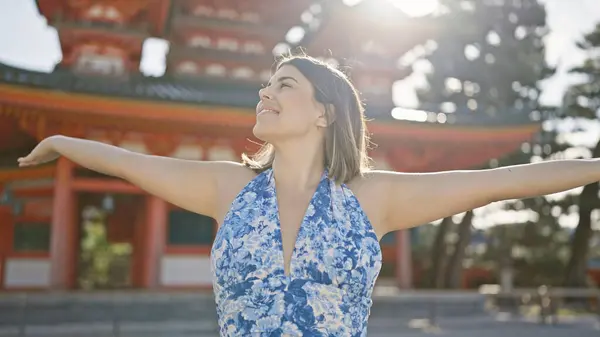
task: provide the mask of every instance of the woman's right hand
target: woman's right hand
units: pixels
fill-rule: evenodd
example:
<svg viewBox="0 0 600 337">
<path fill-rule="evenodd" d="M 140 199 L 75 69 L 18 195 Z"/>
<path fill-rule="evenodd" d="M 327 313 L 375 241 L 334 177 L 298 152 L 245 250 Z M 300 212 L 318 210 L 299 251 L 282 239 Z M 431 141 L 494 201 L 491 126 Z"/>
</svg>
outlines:
<svg viewBox="0 0 600 337">
<path fill-rule="evenodd" d="M 20 167 L 35 166 L 55 160 L 61 156 L 84 168 L 107 175 L 123 179 L 147 192 L 184 209 L 215 218 L 221 219 L 237 194 L 256 174 L 239 163 L 187 160 L 133 152 L 116 146 L 90 140 L 57 135 L 42 140 L 27 156 L 17 159 Z"/>
<path fill-rule="evenodd" d="M 55 160 L 61 155 L 55 150 L 54 143 L 59 136 L 52 136 L 41 141 L 28 155 L 24 157 L 18 158 L 19 167 L 25 167 L 38 165 Z"/>
</svg>

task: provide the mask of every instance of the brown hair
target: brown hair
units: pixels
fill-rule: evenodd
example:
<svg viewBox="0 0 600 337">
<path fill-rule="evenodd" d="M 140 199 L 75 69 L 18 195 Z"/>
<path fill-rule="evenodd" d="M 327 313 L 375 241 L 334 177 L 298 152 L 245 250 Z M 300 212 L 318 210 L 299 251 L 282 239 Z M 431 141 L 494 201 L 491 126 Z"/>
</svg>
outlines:
<svg viewBox="0 0 600 337">
<path fill-rule="evenodd" d="M 357 176 L 361 175 L 370 168 L 370 160 L 367 154 L 367 147 L 369 142 L 364 115 L 364 108 L 357 91 L 347 76 L 341 71 L 317 59 L 304 55 L 298 56 L 290 55 L 281 57 L 274 65 L 275 71 L 286 65 L 291 65 L 300 71 L 314 87 L 316 101 L 324 105 L 329 124 L 326 132 L 324 149 L 325 167 L 328 171 L 329 178 L 333 179 L 339 184 L 348 182 Z M 264 143 L 256 154 L 250 157 L 245 154 L 241 155 L 243 164 L 258 173 L 271 168 L 275 156 L 273 144 Z"/>
</svg>

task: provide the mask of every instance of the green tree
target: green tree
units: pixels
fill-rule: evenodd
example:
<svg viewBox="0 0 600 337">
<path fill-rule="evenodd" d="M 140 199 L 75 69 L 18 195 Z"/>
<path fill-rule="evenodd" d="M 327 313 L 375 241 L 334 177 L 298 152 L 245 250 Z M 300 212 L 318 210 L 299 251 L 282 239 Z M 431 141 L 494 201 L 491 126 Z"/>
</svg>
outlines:
<svg viewBox="0 0 600 337">
<path fill-rule="evenodd" d="M 564 120 L 569 120 L 573 125 L 572 132 L 584 131 L 589 125 L 596 122 L 600 108 L 600 24 L 598 24 L 593 31 L 585 35 L 581 41 L 577 43 L 578 48 L 588 55 L 582 65 L 572 68 L 571 73 L 580 75 L 584 79 L 582 83 L 571 86 L 567 91 L 564 97 L 562 114 L 560 117 Z M 593 234 L 591 212 L 600 205 L 600 201 L 598 197 L 599 187 L 598 183 L 593 183 L 585 186 L 576 199 L 579 216 L 579 221 L 571 240 L 571 252 L 565 275 L 564 286 L 583 287 L 587 285 L 587 279 L 586 274 L 589 255 L 590 239 Z M 581 157 L 600 157 L 600 140 L 595 143 L 579 146 L 580 151 L 584 146 L 589 151 L 581 151 Z M 561 138 L 566 138 L 561 134 Z"/>
<path fill-rule="evenodd" d="M 449 122 L 484 125 L 539 122 L 550 115 L 550 109 L 543 108 L 538 101 L 541 81 L 553 74 L 554 70 L 548 67 L 545 61 L 544 37 L 547 33 L 545 8 L 535 0 L 509 1 L 459 1 L 445 0 L 440 3 L 446 8 L 438 18 L 447 28 L 435 42 L 436 48 L 423 59 L 430 63 L 432 69 L 426 77 L 428 85 L 418 92 L 421 109 L 447 112 Z M 445 254 L 450 250 L 445 247 L 434 247 L 433 261 L 438 279 L 442 276 L 440 266 L 446 266 L 442 282 L 445 287 L 459 287 L 465 250 L 470 241 L 472 213 L 468 213 L 457 227 L 459 235 L 451 255 Z M 513 154 L 491 161 L 487 167 L 529 162 L 531 153 L 518 151 Z M 437 237 L 436 244 L 445 245 L 447 241 Z M 447 225 L 439 227 L 441 231 L 448 231 Z M 447 234 L 440 232 L 440 237 Z"/>
</svg>

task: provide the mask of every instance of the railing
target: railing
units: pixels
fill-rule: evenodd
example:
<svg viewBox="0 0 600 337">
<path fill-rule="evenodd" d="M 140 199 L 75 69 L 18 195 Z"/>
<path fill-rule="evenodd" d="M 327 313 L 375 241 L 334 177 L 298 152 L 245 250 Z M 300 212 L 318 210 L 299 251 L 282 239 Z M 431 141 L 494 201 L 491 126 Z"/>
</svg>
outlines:
<svg viewBox="0 0 600 337">
<path fill-rule="evenodd" d="M 154 292 L 113 291 L 86 293 L 38 293 L 0 294 L 0 336 L 61 336 L 101 336 L 122 337 L 134 335 L 147 336 L 193 334 L 197 336 L 213 336 L 217 334 L 217 321 L 213 295 L 208 293 L 194 292 Z M 477 291 L 420 290 L 416 291 L 395 290 L 391 287 L 378 290 L 374 293 L 370 319 L 377 321 L 368 329 L 377 328 L 382 321 L 397 332 L 408 327 L 426 329 L 444 328 L 445 324 L 453 324 L 458 321 L 471 322 L 475 320 L 490 322 L 494 320 L 488 309 L 490 303 L 510 300 L 514 310 L 522 304 L 540 304 L 539 319 L 540 324 L 558 323 L 557 313 L 564 299 L 579 299 L 587 302 L 596 301 L 597 319 L 600 327 L 600 291 L 593 289 L 573 289 L 541 287 L 534 289 L 519 289 L 503 291 L 493 286 L 486 286 Z"/>
<path fill-rule="evenodd" d="M 405 306 L 411 306 L 415 303 L 420 303 L 424 306 L 420 312 L 421 316 L 412 318 L 424 318 L 421 322 L 422 327 L 435 328 L 439 327 L 439 319 L 453 313 L 443 310 L 451 307 L 451 311 L 455 311 L 457 307 L 461 307 L 461 315 L 473 315 L 485 313 L 485 304 L 486 296 L 474 291 L 466 290 L 403 290 L 396 287 L 377 287 L 373 295 L 373 301 L 382 304 L 386 304 L 401 303 Z"/>
<path fill-rule="evenodd" d="M 0 336 L 38 336 L 42 335 L 65 337 L 65 331 L 78 336 L 100 336 L 123 337 L 133 335 L 154 336 L 158 333 L 171 336 L 187 333 L 193 333 L 197 336 L 215 336 L 217 332 L 217 320 L 213 295 L 206 293 L 179 293 L 117 291 L 111 292 L 77 293 L 42 293 L 0 294 Z M 392 295 L 380 292 L 374 296 L 371 317 L 389 324 L 397 325 L 397 329 L 407 328 L 411 321 L 424 322 L 422 328 L 438 326 L 438 318 L 470 317 L 483 314 L 483 296 L 474 292 L 446 292 L 412 291 Z"/>
<path fill-rule="evenodd" d="M 167 334 L 189 332 L 216 335 L 217 330 L 213 296 L 203 293 L 142 293 L 117 291 L 111 292 L 77 293 L 34 293 L 4 294 L 0 295 L 0 336 L 64 336 L 67 332 L 79 336 L 103 336 L 122 337 L 130 334 L 159 333 Z"/>
<path fill-rule="evenodd" d="M 600 323 L 600 289 L 588 288 L 566 288 L 542 286 L 535 288 L 524 288 L 508 290 L 503 290 L 497 285 L 485 285 L 480 288 L 480 293 L 485 296 L 490 300 L 497 303 L 509 301 L 508 306 L 516 313 L 522 304 L 537 304 L 539 307 L 539 312 L 538 319 L 541 324 L 546 324 L 548 323 L 557 324 L 559 317 L 558 312 L 564 304 L 566 300 L 584 303 L 595 310 L 599 325 Z"/>
</svg>

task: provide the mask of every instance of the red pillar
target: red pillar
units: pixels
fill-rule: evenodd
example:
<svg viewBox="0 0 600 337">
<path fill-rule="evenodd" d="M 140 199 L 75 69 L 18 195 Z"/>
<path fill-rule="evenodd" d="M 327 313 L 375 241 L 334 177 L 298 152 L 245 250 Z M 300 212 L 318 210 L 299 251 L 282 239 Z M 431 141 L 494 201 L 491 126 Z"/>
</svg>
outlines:
<svg viewBox="0 0 600 337">
<path fill-rule="evenodd" d="M 146 210 L 148 206 L 146 201 L 144 198 L 144 202 L 140 203 L 140 206 L 135 209 L 136 214 L 135 227 L 133 242 L 132 268 L 130 270 L 132 283 L 133 287 L 138 288 L 143 287 L 145 278 L 144 274 L 145 270 L 145 255 L 144 250 L 146 231 L 146 216 L 148 212 Z"/>
<path fill-rule="evenodd" d="M 13 245 L 12 240 L 13 237 L 12 228 L 14 225 L 12 214 L 10 208 L 7 206 L 0 206 L 0 289 L 3 289 L 4 285 L 4 273 L 6 257 L 11 250 Z M 0 194 L 2 191 L 2 187 L 0 187 Z"/>
<path fill-rule="evenodd" d="M 74 279 L 73 274 L 75 270 L 73 263 L 73 256 L 75 256 L 75 243 L 76 228 L 74 218 L 74 194 L 71 186 L 73 175 L 73 163 L 61 156 L 57 163 L 53 199 L 50 252 L 51 261 L 50 282 L 51 289 L 67 289 L 73 287 Z"/>
<path fill-rule="evenodd" d="M 143 278 L 141 286 L 145 288 L 155 288 L 159 287 L 160 267 L 161 260 L 166 242 L 165 237 L 167 222 L 167 203 L 163 200 L 150 194 L 146 200 L 146 222 L 144 232 L 142 245 L 143 259 Z"/>
<path fill-rule="evenodd" d="M 396 232 L 396 253 L 397 251 L 396 260 L 396 279 L 398 287 L 402 289 L 407 289 L 412 288 L 412 267 L 411 246 L 410 239 L 409 230 L 400 230 Z"/>
</svg>

